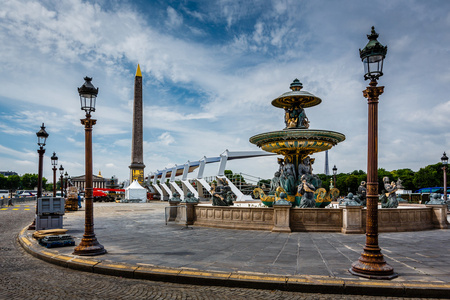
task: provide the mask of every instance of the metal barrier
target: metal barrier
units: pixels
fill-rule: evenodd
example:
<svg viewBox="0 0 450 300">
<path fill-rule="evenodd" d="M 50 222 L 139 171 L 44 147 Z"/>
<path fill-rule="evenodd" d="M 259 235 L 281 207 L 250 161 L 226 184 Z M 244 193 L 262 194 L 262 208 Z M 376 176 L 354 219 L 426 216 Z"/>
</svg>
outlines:
<svg viewBox="0 0 450 300">
<path fill-rule="evenodd" d="M 22 203 L 31 202 L 31 201 L 36 202 L 37 197 L 14 197 L 12 198 L 6 198 L 0 199 L 0 207 L 7 206 L 9 205 L 9 201 L 11 200 L 11 204 L 14 205 Z"/>
</svg>

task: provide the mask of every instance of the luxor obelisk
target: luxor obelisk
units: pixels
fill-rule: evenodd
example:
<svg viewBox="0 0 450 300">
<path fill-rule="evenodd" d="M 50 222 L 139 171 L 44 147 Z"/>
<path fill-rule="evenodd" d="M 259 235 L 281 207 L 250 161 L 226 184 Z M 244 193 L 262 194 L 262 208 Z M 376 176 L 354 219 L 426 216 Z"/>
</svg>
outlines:
<svg viewBox="0 0 450 300">
<path fill-rule="evenodd" d="M 134 95 L 133 120 L 132 143 L 131 159 L 130 172 L 130 185 L 135 179 L 142 185 L 144 181 L 144 170 L 145 166 L 143 162 L 143 108 L 142 85 L 142 76 L 140 68 L 138 63 L 136 74 L 135 76 Z"/>
</svg>

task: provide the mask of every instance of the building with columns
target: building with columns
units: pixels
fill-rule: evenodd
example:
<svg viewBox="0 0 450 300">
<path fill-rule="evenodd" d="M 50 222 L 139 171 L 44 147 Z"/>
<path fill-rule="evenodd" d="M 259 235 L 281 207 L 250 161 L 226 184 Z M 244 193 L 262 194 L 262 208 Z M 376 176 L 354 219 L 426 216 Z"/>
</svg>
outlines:
<svg viewBox="0 0 450 300">
<path fill-rule="evenodd" d="M 117 184 L 117 178 L 114 177 L 110 178 L 105 178 L 101 175 L 100 171 L 98 175 L 93 174 L 93 188 L 109 188 L 112 186 L 116 186 Z M 82 176 L 76 176 L 71 178 L 70 181 L 71 185 L 77 187 L 79 191 L 84 191 L 85 185 L 85 175 L 80 175 Z"/>
</svg>

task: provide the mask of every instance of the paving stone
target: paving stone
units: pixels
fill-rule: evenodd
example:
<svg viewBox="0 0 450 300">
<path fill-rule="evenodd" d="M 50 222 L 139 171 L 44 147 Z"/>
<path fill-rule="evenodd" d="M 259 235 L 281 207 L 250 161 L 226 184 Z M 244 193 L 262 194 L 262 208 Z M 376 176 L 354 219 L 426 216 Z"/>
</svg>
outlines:
<svg viewBox="0 0 450 300">
<path fill-rule="evenodd" d="M 322 278 L 332 278 L 364 283 L 370 281 L 349 275 L 348 270 L 352 262 L 358 259 L 365 241 L 365 235 L 346 235 L 338 233 L 275 233 L 260 231 L 242 231 L 195 227 L 188 230 L 181 230 L 182 226 L 172 224 L 164 225 L 164 207 L 166 203 L 157 202 L 146 204 L 96 203 L 94 212 L 95 232 L 100 243 L 108 250 L 108 254 L 95 258 L 132 265 L 184 268 L 188 270 L 203 269 L 222 272 L 250 272 L 286 275 L 291 276 L 300 274 Z M 0 263 L 2 274 L 0 278 L 0 299 L 58 299 L 62 298 L 73 299 L 223 299 L 358 299 L 362 296 L 289 292 L 202 285 L 201 280 L 193 280 L 193 285 L 130 279 L 82 272 L 46 263 L 27 254 L 15 241 L 18 232 L 32 219 L 34 211 L 16 210 L 0 211 L 0 248 L 2 252 Z M 449 251 L 441 251 L 448 246 L 450 232 L 446 230 L 432 230 L 427 232 L 389 233 L 380 234 L 379 240 L 387 261 L 401 276 L 393 281 L 401 285 L 405 282 L 450 282 Z M 84 210 L 65 214 L 64 225 L 79 242 L 84 232 Z M 71 255 L 74 247 L 67 247 L 56 250 L 62 255 Z M 104 266 L 105 273 L 110 271 L 109 265 Z M 376 299 L 365 295 L 364 299 Z M 427 255 L 426 259 L 418 254 Z"/>
</svg>

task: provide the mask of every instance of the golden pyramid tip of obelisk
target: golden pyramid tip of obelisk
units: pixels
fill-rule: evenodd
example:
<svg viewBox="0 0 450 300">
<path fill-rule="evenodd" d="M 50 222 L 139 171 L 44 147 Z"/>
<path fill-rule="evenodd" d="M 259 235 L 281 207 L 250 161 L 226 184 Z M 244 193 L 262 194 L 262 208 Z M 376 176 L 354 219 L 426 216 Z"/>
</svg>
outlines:
<svg viewBox="0 0 450 300">
<path fill-rule="evenodd" d="M 138 77 L 142 77 L 142 76 L 139 64 L 138 63 L 136 74 L 135 76 Z"/>
</svg>

